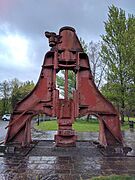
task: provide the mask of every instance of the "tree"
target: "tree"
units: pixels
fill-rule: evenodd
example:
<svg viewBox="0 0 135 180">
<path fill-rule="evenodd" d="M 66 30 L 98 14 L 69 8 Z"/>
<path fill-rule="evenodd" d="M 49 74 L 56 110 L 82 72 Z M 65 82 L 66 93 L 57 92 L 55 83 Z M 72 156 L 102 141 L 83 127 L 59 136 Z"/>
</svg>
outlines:
<svg viewBox="0 0 135 180">
<path fill-rule="evenodd" d="M 1 82 L 0 85 L 0 94 L 1 104 L 0 102 L 1 106 L 0 105 L 1 108 L 1 114 L 2 114 L 10 112 L 10 91 L 11 89 L 10 82 L 5 80 L 6 81 Z"/>
<path fill-rule="evenodd" d="M 71 99 L 73 91 L 74 90 L 75 90 L 76 83 L 76 79 L 75 74 L 73 71 L 69 70 L 68 73 L 68 95 Z M 57 76 L 57 86 L 59 89 L 62 96 L 64 96 L 64 86 L 65 82 L 64 79 L 65 71 L 63 70 L 61 70 L 59 74 Z"/>
<path fill-rule="evenodd" d="M 27 95 L 31 92 L 35 85 L 34 85 L 33 81 L 27 81 L 23 83 L 16 79 L 12 80 L 12 88 L 11 99 L 12 109 L 14 109 L 15 105 L 20 101 Z"/>
<path fill-rule="evenodd" d="M 31 91 L 34 87 L 35 86 L 33 82 L 33 81 L 20 82 L 19 80 L 15 78 L 16 79 L 14 79 L 10 81 L 6 81 L 6 80 L 0 83 L 0 114 L 8 113 L 12 112 L 12 111 L 17 103 L 18 102 L 24 98 L 27 94 L 31 92 Z"/>
<path fill-rule="evenodd" d="M 104 64 L 101 58 L 99 53 L 100 53 L 101 46 L 101 42 L 95 42 L 91 41 L 88 45 L 87 49 L 87 53 L 88 55 L 91 68 L 92 73 L 94 80 L 94 81 L 97 86 L 97 88 L 100 88 L 102 86 L 104 78 L 104 75 L 106 64 Z"/>
<path fill-rule="evenodd" d="M 102 85 L 104 80 L 104 76 L 106 64 L 104 64 L 101 57 L 100 56 L 101 44 L 100 40 L 99 42 L 95 42 L 91 41 L 88 43 L 87 43 L 81 38 L 80 37 L 80 41 L 83 48 L 84 52 L 88 55 L 89 59 L 90 66 L 94 81 L 97 87 L 97 88 L 101 88 Z"/>
<path fill-rule="evenodd" d="M 84 52 L 87 53 L 88 53 L 88 43 L 86 43 L 80 36 L 80 42 Z"/>
<path fill-rule="evenodd" d="M 107 83 L 106 88 L 102 89 L 103 92 L 104 90 L 104 94 L 110 93 L 113 99 L 119 104 L 120 108 L 122 121 L 124 121 L 124 111 L 126 107 L 126 103 L 128 102 L 127 98 L 127 94 L 128 94 L 130 90 L 129 89 L 131 84 L 134 84 L 134 78 L 135 76 L 133 76 L 135 73 L 133 64 L 135 63 L 135 17 L 132 15 L 128 15 L 127 19 L 124 11 L 114 6 L 110 6 L 112 7 L 109 7 L 108 19 L 105 23 L 105 35 L 102 35 L 102 43 L 100 56 L 101 56 L 103 62 L 107 65 L 106 72 L 106 79 Z M 113 88 L 109 88 L 109 86 L 111 87 Z"/>
</svg>

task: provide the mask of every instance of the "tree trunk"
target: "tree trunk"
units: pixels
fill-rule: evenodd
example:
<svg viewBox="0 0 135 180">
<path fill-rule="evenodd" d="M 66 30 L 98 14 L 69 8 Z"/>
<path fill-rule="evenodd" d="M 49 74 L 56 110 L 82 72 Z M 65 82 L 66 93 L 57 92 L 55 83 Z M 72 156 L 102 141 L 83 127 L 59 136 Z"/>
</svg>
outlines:
<svg viewBox="0 0 135 180">
<path fill-rule="evenodd" d="M 121 122 L 123 125 L 125 121 L 124 118 L 125 105 L 124 99 L 122 99 L 121 110 Z"/>
</svg>

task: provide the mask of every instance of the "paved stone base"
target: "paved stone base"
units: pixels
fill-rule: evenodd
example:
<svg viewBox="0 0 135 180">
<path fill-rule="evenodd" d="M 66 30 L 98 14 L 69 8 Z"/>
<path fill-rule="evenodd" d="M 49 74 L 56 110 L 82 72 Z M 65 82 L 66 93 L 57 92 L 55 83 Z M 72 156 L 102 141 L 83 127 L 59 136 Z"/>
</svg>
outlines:
<svg viewBox="0 0 135 180">
<path fill-rule="evenodd" d="M 38 142 L 37 141 L 33 141 L 30 145 L 31 146 L 25 147 L 21 147 L 20 144 L 12 143 L 11 143 L 7 145 L 1 144 L 0 147 L 0 157 L 9 157 L 14 156 L 18 157 L 21 156 L 21 157 L 25 156 L 23 157 L 27 156 L 27 155 L 35 146 Z"/>
<path fill-rule="evenodd" d="M 105 175 L 118 174 L 116 175 L 122 174 L 126 174 L 135 176 L 135 157 L 127 157 L 117 156 L 105 157 L 96 146 L 92 141 L 83 141 L 77 142 L 77 146 L 73 147 L 65 148 L 55 147 L 53 141 L 38 141 L 33 148 L 25 157 L 20 155 L 15 154 L 11 156 L 0 157 L 0 180 L 11 180 L 9 179 L 16 180 L 56 180 L 82 180 L 89 179 L 94 176 Z"/>
<path fill-rule="evenodd" d="M 36 148 L 33 148 L 29 155 L 38 156 L 69 156 L 80 156 L 78 157 L 84 156 L 93 157 L 102 156 L 102 155 L 99 150 L 94 144 L 92 141 L 77 141 L 76 143 L 76 147 L 56 147 L 54 141 L 39 141 L 35 147 Z"/>
<path fill-rule="evenodd" d="M 135 177 L 135 132 L 124 132 L 124 139 L 127 145 L 132 148 L 132 151 L 127 154 L 128 155 L 119 154 L 119 149 L 117 149 L 115 155 L 113 150 L 110 151 L 109 149 L 105 150 L 97 148 L 97 144 L 92 143 L 98 139 L 98 133 L 82 133 L 78 134 L 78 138 L 82 141 L 78 141 L 76 147 L 64 148 L 55 147 L 54 140 L 53 142 L 54 133 L 52 134 L 48 132 L 41 133 L 40 135 L 35 133 L 35 137 L 33 138 L 37 140 L 34 145 L 31 149 L 20 149 L 20 151 L 13 153 L 11 147 L 9 155 L 5 154 L 0 157 L 0 180 L 52 180 L 87 180 L 94 176 L 105 175 L 111 175 L 113 174 L 122 175 L 126 174 Z M 46 138 L 50 141 L 45 141 Z M 51 135 L 51 137 L 47 134 Z"/>
</svg>

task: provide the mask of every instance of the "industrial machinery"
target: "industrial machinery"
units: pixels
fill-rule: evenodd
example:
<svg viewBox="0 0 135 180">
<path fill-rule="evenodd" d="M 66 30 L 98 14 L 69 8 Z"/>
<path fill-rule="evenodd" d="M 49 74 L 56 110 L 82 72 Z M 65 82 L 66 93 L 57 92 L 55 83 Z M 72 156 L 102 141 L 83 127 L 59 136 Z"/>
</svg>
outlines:
<svg viewBox="0 0 135 180">
<path fill-rule="evenodd" d="M 21 143 L 22 146 L 28 145 L 32 142 L 31 135 L 31 121 L 32 117 L 40 113 L 46 114 L 50 116 L 54 116 L 57 117 L 58 125 L 58 129 L 57 133 L 54 138 L 57 146 L 65 147 L 70 146 L 75 146 L 77 138 L 76 134 L 72 127 L 72 125 L 77 117 L 83 116 L 89 114 L 94 115 L 98 118 L 99 122 L 99 143 L 105 147 L 111 145 L 122 145 L 123 141 L 120 128 L 120 122 L 119 118 L 118 113 L 114 107 L 100 92 L 97 88 L 94 82 L 89 63 L 88 55 L 84 53 L 83 49 L 79 41 L 74 28 L 70 27 L 62 27 L 60 30 L 58 35 L 53 32 L 45 32 L 45 36 L 48 38 L 50 47 L 51 47 L 50 51 L 46 53 L 42 67 L 41 73 L 38 81 L 35 87 L 31 93 L 20 102 L 18 103 L 13 112 L 11 117 L 11 121 L 9 122 L 7 135 L 5 140 L 5 144 L 12 142 L 16 142 Z M 56 85 L 56 75 L 60 70 L 64 70 L 65 74 L 64 97 L 60 98 L 59 94 L 59 90 Z M 68 71 L 70 70 L 75 74 L 76 80 L 76 87 L 72 93 L 72 97 L 69 97 L 68 88 Z"/>
</svg>

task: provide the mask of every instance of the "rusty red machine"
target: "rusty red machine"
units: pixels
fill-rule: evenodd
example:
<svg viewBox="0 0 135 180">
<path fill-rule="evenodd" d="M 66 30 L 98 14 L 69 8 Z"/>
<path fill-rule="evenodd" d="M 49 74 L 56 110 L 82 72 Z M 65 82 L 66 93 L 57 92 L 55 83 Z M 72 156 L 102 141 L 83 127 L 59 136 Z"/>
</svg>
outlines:
<svg viewBox="0 0 135 180">
<path fill-rule="evenodd" d="M 45 34 L 49 41 L 49 44 L 51 48 L 49 52 L 46 53 L 42 67 L 41 73 L 38 81 L 35 87 L 31 93 L 20 102 L 17 105 L 12 114 L 10 122 L 8 126 L 8 131 L 6 136 L 5 143 L 6 144 L 14 142 L 21 143 L 22 146 L 28 145 L 32 142 L 31 133 L 31 121 L 34 116 L 41 113 L 45 114 L 50 116 L 57 117 L 58 125 L 58 129 L 57 133 L 54 138 L 57 146 L 65 147 L 66 146 L 75 146 L 77 138 L 76 134 L 72 127 L 72 125 L 76 118 L 82 116 L 89 114 L 94 115 L 98 118 L 99 122 L 99 141 L 101 145 L 106 146 L 119 144 L 122 145 L 123 143 L 120 127 L 120 122 L 119 118 L 118 113 L 112 104 L 106 99 L 103 96 L 97 88 L 94 82 L 89 63 L 89 59 L 86 53 L 84 53 L 83 49 L 79 41 L 74 28 L 70 27 L 64 27 L 60 29 L 58 36 L 55 32 L 46 32 Z M 64 70 L 65 74 L 64 97 L 60 99 L 59 92 L 56 85 L 56 75 L 60 70 Z M 76 88 L 73 92 L 72 98 L 69 97 L 68 88 L 68 70 L 75 72 L 76 82 Z"/>
</svg>

